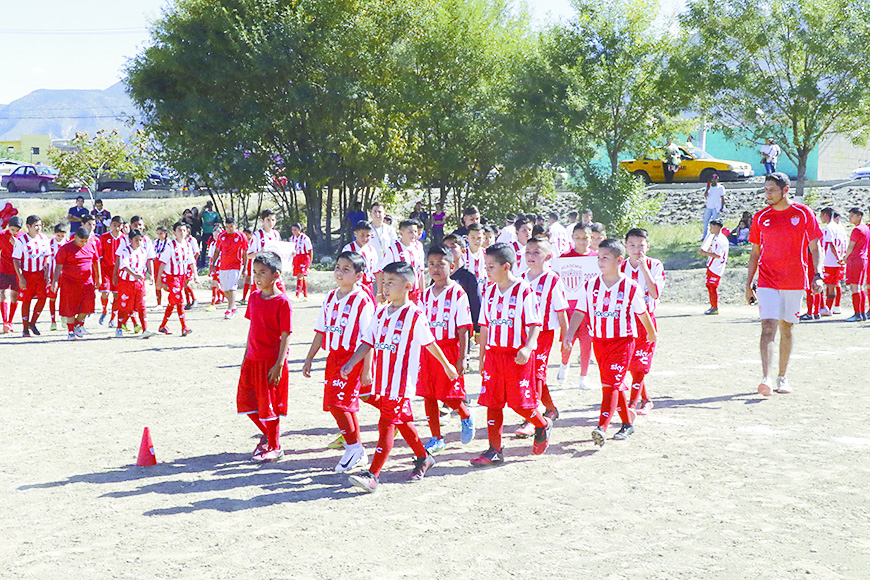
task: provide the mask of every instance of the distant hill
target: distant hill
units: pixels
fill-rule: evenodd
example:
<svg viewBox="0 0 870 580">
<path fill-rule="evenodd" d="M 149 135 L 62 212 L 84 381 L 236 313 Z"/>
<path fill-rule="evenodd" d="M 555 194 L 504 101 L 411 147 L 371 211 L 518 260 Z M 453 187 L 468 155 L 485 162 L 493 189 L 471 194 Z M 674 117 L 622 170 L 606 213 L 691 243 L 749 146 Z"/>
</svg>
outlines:
<svg viewBox="0 0 870 580">
<path fill-rule="evenodd" d="M 124 85 L 120 82 L 104 90 L 57 90 L 39 89 L 6 105 L 0 105 L 0 140 L 14 140 L 25 134 L 48 134 L 54 139 L 70 139 L 79 131 L 85 131 L 92 134 L 101 129 L 117 129 L 123 133 L 127 131 L 123 120 L 131 116 L 138 116 L 137 110 L 125 92 Z"/>
</svg>

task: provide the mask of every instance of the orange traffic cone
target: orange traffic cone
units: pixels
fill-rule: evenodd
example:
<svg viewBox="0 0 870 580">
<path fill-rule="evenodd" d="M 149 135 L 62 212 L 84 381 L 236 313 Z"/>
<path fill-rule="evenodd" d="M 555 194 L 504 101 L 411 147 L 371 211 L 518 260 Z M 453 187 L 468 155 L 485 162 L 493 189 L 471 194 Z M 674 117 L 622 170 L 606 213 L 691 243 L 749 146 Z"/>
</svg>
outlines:
<svg viewBox="0 0 870 580">
<path fill-rule="evenodd" d="M 149 428 L 145 427 L 144 429 L 137 461 L 137 466 L 146 466 L 157 465 L 156 457 L 154 452 L 154 448 Z"/>
</svg>

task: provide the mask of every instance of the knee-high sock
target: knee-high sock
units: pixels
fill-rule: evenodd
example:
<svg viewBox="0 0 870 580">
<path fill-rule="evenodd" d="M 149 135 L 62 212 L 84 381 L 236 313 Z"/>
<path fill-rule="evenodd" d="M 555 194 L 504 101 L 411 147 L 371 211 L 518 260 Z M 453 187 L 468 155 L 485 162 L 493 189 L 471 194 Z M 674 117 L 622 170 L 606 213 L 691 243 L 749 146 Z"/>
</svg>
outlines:
<svg viewBox="0 0 870 580">
<path fill-rule="evenodd" d="M 388 421 L 381 420 L 378 424 L 378 430 L 379 434 L 378 443 L 369 470 L 375 477 L 379 476 L 381 470 L 394 445 L 395 429 L 394 425 Z"/>
<path fill-rule="evenodd" d="M 266 433 L 270 449 L 276 449 L 280 447 L 279 440 L 279 421 L 276 417 L 276 419 L 266 421 L 262 421 L 266 429 Z"/>
<path fill-rule="evenodd" d="M 838 283 L 835 288 L 835 299 L 834 306 L 839 307 L 841 306 L 842 294 L 842 289 L 841 287 Z"/>
<path fill-rule="evenodd" d="M 500 451 L 502 448 L 502 433 L 504 417 L 502 408 L 487 408 L 487 426 L 489 443 L 491 447 Z"/>
<path fill-rule="evenodd" d="M 112 303 L 111 318 L 114 319 L 117 315 L 120 306 L 117 293 L 112 293 Z"/>
<path fill-rule="evenodd" d="M 171 305 L 167 305 L 162 322 L 159 328 L 164 328 L 166 327 L 174 309 L 176 307 L 170 304 Z"/>
<path fill-rule="evenodd" d="M 180 321 L 182 330 L 187 329 L 185 312 L 183 306 L 179 304 L 176 306 L 177 312 L 179 316 Z"/>
<path fill-rule="evenodd" d="M 76 322 L 68 322 L 67 325 L 68 331 L 72 333 L 73 332 L 74 332 L 76 324 L 74 323 Z M 73 318 L 69 318 L 66 320 L 74 320 Z"/>
<path fill-rule="evenodd" d="M 716 285 L 708 284 L 707 286 L 709 301 L 712 308 L 718 309 L 718 288 Z"/>
<path fill-rule="evenodd" d="M 414 424 L 412 423 L 401 423 L 396 426 L 403 438 L 417 457 L 425 457 L 427 453 L 421 440 Z"/>
<path fill-rule="evenodd" d="M 638 400 L 644 401 L 648 400 L 646 389 L 645 380 L 646 373 L 638 371 L 631 371 L 632 384 L 631 385 L 631 393 L 629 403 L 632 406 L 637 404 Z"/>
<path fill-rule="evenodd" d="M 253 413 L 247 415 L 262 433 L 263 435 L 267 435 L 267 431 L 266 427 L 262 421 L 260 421 L 258 413 Z"/>
<path fill-rule="evenodd" d="M 46 302 L 46 298 L 42 297 L 37 298 L 36 302 L 30 316 L 30 322 L 32 325 L 36 323 L 44 307 Z"/>
<path fill-rule="evenodd" d="M 825 305 L 828 310 L 829 310 L 833 307 L 835 299 L 835 294 L 833 293 L 829 293 L 831 294 L 826 294 Z"/>
<path fill-rule="evenodd" d="M 853 292 L 852 295 L 853 311 L 857 314 L 863 312 L 862 307 L 861 300 L 863 292 Z"/>
<path fill-rule="evenodd" d="M 49 299 L 49 307 L 51 319 L 52 323 L 56 322 L 56 300 L 54 299 Z"/>
<path fill-rule="evenodd" d="M 359 441 L 359 434 L 353 417 L 354 413 L 333 407 L 329 410 L 335 420 L 340 432 L 344 438 L 347 444 L 353 445 Z"/>
<path fill-rule="evenodd" d="M 555 410 L 556 407 L 551 397 L 549 389 L 547 383 L 542 381 L 540 388 L 540 402 L 544 405 L 545 409 L 550 410 Z"/>
<path fill-rule="evenodd" d="M 512 410 L 522 417 L 526 421 L 538 428 L 546 426 L 546 422 L 542 414 L 536 409 L 511 408 Z"/>
<path fill-rule="evenodd" d="M 433 397 L 424 397 L 424 406 L 427 417 L 428 424 L 433 438 L 439 439 L 442 437 L 440 427 L 440 413 L 438 404 L 438 400 Z"/>
<path fill-rule="evenodd" d="M 139 323 L 141 326 L 143 331 L 147 331 L 147 326 L 146 311 L 144 305 L 138 310 Z"/>
<path fill-rule="evenodd" d="M 108 293 L 101 293 L 102 314 L 106 314 L 107 313 L 109 297 L 108 298 Z"/>
<path fill-rule="evenodd" d="M 0 313 L 2 313 L 2 321 L 4 325 L 10 322 L 9 316 L 10 304 L 3 300 L 0 304 Z"/>
<path fill-rule="evenodd" d="M 602 388 L 602 400 L 598 425 L 600 427 L 606 431 L 618 406 L 619 392 L 614 387 L 603 385 Z"/>
<path fill-rule="evenodd" d="M 18 302 L 14 301 L 9 304 L 9 322 L 10 324 L 14 322 L 14 319 L 16 311 L 18 306 Z"/>
<path fill-rule="evenodd" d="M 211 305 L 215 305 L 217 302 L 217 287 L 212 287 L 211 290 L 212 297 L 211 298 Z"/>
<path fill-rule="evenodd" d="M 470 412 L 467 407 L 464 401 L 455 399 L 449 399 L 444 402 L 448 407 L 457 412 L 461 419 L 466 419 L 470 416 Z"/>
<path fill-rule="evenodd" d="M 302 282 L 303 288 L 303 296 L 306 297 L 308 296 L 307 283 L 307 278 L 303 278 Z"/>
<path fill-rule="evenodd" d="M 126 323 L 129 318 L 131 313 L 127 311 L 119 311 L 118 314 L 118 328 L 122 327 Z"/>
<path fill-rule="evenodd" d="M 30 305 L 31 299 L 27 299 L 22 302 L 22 310 L 21 314 L 22 322 L 25 328 L 28 328 L 29 323 L 30 311 Z M 853 296 L 853 302 L 854 300 L 854 294 Z"/>
</svg>

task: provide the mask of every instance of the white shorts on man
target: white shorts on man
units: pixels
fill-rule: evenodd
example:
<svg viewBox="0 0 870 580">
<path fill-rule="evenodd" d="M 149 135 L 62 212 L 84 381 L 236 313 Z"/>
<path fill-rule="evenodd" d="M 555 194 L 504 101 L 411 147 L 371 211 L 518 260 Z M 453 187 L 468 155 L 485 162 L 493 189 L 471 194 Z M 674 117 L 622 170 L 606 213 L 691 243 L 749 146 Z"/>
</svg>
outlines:
<svg viewBox="0 0 870 580">
<path fill-rule="evenodd" d="M 780 320 L 790 324 L 794 324 L 799 322 L 800 310 L 803 298 L 805 294 L 805 290 L 783 290 L 759 287 L 756 291 L 759 311 L 759 317 L 763 320 L 767 319 Z"/>
<path fill-rule="evenodd" d="M 237 290 L 241 275 L 241 270 L 221 270 L 219 273 L 219 278 L 221 289 L 224 292 Z"/>
</svg>

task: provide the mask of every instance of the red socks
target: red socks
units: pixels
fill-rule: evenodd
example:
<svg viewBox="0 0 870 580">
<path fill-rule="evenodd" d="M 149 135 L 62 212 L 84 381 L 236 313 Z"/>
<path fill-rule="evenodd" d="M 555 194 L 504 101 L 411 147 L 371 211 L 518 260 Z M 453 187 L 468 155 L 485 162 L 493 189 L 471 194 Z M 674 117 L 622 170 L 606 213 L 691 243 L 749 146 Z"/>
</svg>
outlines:
<svg viewBox="0 0 870 580">
<path fill-rule="evenodd" d="M 369 470 L 377 478 L 386 460 L 394 445 L 395 432 L 394 425 L 385 421 L 379 421 L 378 426 L 379 436 L 378 443 Z"/>
<path fill-rule="evenodd" d="M 359 440 L 358 422 L 356 421 L 353 413 L 332 407 L 330 411 L 335 420 L 340 432 L 344 438 L 346 443 L 350 445 L 356 444 Z"/>
<path fill-rule="evenodd" d="M 718 309 L 718 287 L 714 285 L 707 284 L 707 288 L 709 299 L 710 304 L 712 308 Z"/>
<path fill-rule="evenodd" d="M 264 435 L 266 435 L 268 442 L 270 448 L 275 449 L 279 447 L 278 439 L 279 427 L 279 422 L 277 419 L 266 421 L 260 421 L 259 417 L 257 413 L 247 414 L 251 420 Z"/>
<path fill-rule="evenodd" d="M 638 372 L 630 372 L 632 379 L 631 392 L 629 404 L 633 406 L 637 404 L 638 400 L 645 401 L 649 398 L 646 391 L 645 378 L 646 373 Z"/>
<path fill-rule="evenodd" d="M 602 399 L 599 422 L 599 427 L 606 431 L 610 424 L 614 412 L 618 412 L 623 423 L 630 424 L 624 392 L 618 390 L 611 386 L 602 385 Z"/>
<path fill-rule="evenodd" d="M 489 443 L 490 447 L 501 451 L 502 447 L 502 433 L 504 417 L 503 416 L 503 409 L 499 408 L 487 408 L 487 428 Z"/>
<path fill-rule="evenodd" d="M 245 283 L 244 286 L 243 291 L 242 300 L 245 300 L 251 287 L 250 283 Z"/>
<path fill-rule="evenodd" d="M 851 296 L 852 296 L 852 300 L 854 313 L 859 314 L 864 311 L 862 307 L 863 297 L 863 292 L 853 292 Z"/>
<path fill-rule="evenodd" d="M 4 301 L 0 303 L 0 314 L 2 314 L 2 322 L 4 325 L 10 322 L 9 316 L 10 304 Z"/>
<path fill-rule="evenodd" d="M 56 322 L 56 300 L 51 299 L 50 301 L 49 299 L 49 307 L 52 324 Z"/>
<path fill-rule="evenodd" d="M 428 423 L 432 437 L 439 439 L 442 437 L 440 427 L 440 412 L 437 399 L 426 397 L 424 400 L 424 405 Z"/>
<path fill-rule="evenodd" d="M 551 397 L 548 386 L 546 382 L 539 383 L 540 389 L 539 397 L 541 402 L 547 410 L 556 410 L 556 407 Z"/>
<path fill-rule="evenodd" d="M 102 314 L 106 314 L 107 313 L 108 305 L 108 294 L 102 294 L 101 297 L 102 310 Z"/>
<path fill-rule="evenodd" d="M 840 285 L 838 284 L 835 288 L 835 299 L 834 306 L 839 307 L 840 307 L 842 298 L 842 289 Z"/>
</svg>

